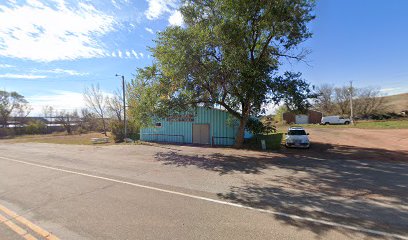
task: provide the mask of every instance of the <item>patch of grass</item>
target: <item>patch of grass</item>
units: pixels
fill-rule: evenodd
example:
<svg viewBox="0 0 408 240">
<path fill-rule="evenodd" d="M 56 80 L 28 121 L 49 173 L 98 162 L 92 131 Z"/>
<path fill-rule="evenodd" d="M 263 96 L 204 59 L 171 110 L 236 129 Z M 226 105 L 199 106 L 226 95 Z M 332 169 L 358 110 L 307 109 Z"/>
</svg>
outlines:
<svg viewBox="0 0 408 240">
<path fill-rule="evenodd" d="M 359 128 L 366 128 L 385 129 L 407 129 L 408 127 L 408 120 L 396 120 L 392 121 L 365 121 L 357 122 L 356 127 Z"/>
<path fill-rule="evenodd" d="M 93 145 L 91 141 L 91 138 L 99 138 L 104 137 L 104 135 L 99 133 L 92 133 L 77 135 L 78 134 L 73 135 L 69 135 L 60 133 L 59 134 L 37 135 L 28 135 L 18 136 L 12 139 L 3 140 L 4 142 L 13 143 L 32 143 L 30 142 L 39 143 L 45 143 L 62 144 L 85 145 Z M 109 140 L 111 141 L 107 144 L 112 144 L 114 140 Z"/>
</svg>

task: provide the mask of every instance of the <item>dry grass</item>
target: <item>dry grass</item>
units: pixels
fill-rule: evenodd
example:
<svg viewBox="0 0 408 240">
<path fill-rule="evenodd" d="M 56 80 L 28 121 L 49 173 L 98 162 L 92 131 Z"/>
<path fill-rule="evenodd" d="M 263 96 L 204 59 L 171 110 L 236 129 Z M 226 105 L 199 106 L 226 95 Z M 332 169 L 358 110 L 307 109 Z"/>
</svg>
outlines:
<svg viewBox="0 0 408 240">
<path fill-rule="evenodd" d="M 86 145 L 93 145 L 90 138 L 100 138 L 105 136 L 100 133 L 94 133 L 80 134 L 82 135 L 76 134 L 69 135 L 62 133 L 54 133 L 56 134 L 38 135 L 29 135 L 17 136 L 13 138 L 0 140 L 1 141 L 11 143 L 26 143 L 30 142 L 41 143 L 48 143 L 63 144 Z M 112 138 L 108 144 L 114 144 Z"/>
<path fill-rule="evenodd" d="M 408 110 L 408 93 L 403 93 L 405 94 L 400 94 L 388 96 L 383 97 L 384 101 L 385 109 L 386 111 L 398 113 L 405 110 Z"/>
</svg>

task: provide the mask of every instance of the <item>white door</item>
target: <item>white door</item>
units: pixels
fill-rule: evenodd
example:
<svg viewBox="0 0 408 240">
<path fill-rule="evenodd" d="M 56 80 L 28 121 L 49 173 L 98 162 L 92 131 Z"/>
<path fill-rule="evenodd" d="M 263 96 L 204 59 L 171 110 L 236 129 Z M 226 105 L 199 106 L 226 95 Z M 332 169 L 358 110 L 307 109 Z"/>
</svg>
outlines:
<svg viewBox="0 0 408 240">
<path fill-rule="evenodd" d="M 308 115 L 296 115 L 295 118 L 295 123 L 298 124 L 308 124 Z"/>
</svg>

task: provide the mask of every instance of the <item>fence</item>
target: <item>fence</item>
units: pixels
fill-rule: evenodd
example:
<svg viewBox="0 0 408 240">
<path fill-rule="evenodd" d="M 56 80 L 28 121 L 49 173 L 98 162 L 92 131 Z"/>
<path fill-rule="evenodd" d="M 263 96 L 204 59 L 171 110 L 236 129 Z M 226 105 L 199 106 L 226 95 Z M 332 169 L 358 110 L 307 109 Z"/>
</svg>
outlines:
<svg viewBox="0 0 408 240">
<path fill-rule="evenodd" d="M 184 135 L 180 135 L 162 134 L 157 134 L 144 133 L 140 134 L 140 139 L 145 141 L 156 142 L 169 142 L 180 143 L 184 144 L 185 143 L 185 139 Z"/>
</svg>

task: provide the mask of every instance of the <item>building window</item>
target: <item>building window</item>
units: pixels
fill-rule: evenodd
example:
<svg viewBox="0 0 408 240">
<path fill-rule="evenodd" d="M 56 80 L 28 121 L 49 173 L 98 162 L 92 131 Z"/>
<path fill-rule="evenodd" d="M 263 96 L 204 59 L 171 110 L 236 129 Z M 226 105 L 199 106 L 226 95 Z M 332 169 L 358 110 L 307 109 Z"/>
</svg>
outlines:
<svg viewBox="0 0 408 240">
<path fill-rule="evenodd" d="M 155 125 L 155 127 L 159 128 L 162 127 L 162 123 L 160 122 L 156 122 Z"/>
</svg>

